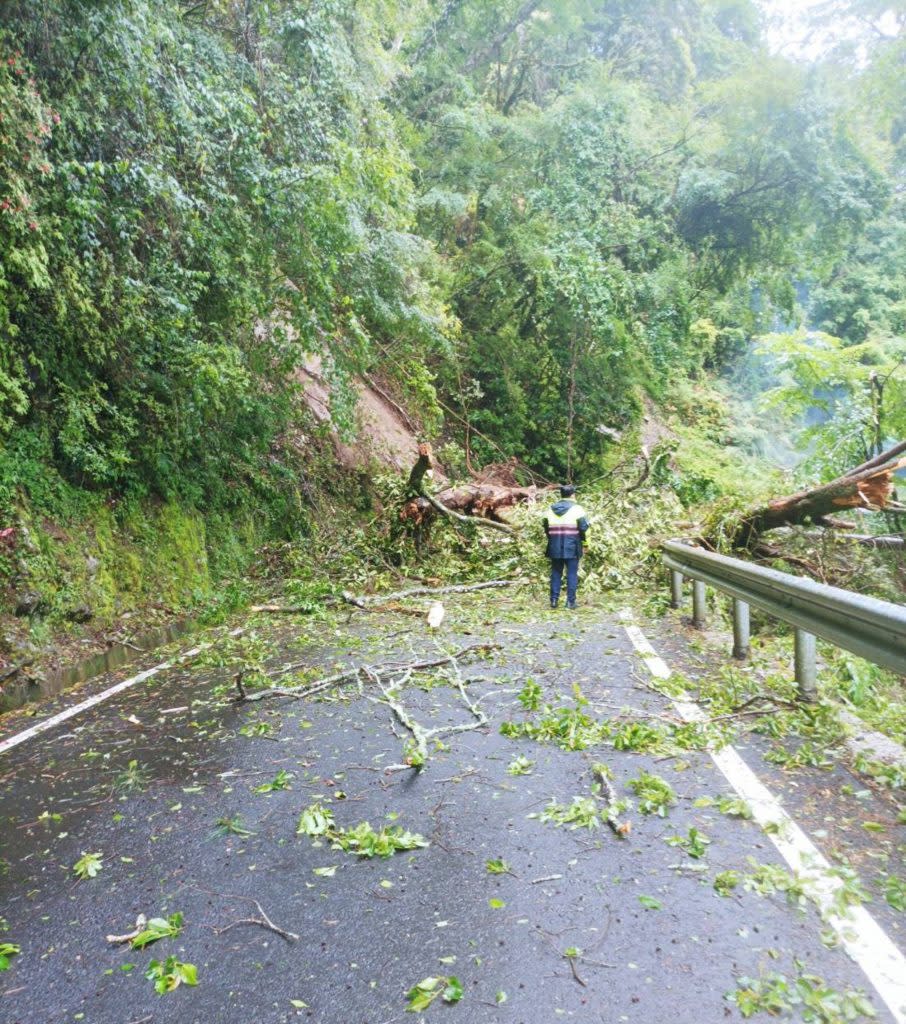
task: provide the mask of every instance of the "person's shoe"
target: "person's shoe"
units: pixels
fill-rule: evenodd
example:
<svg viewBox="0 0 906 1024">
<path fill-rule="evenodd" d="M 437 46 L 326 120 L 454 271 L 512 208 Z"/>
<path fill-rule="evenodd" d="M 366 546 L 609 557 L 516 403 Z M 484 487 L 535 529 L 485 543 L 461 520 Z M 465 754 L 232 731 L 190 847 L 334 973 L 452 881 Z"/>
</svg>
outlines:
<svg viewBox="0 0 906 1024">
<path fill-rule="evenodd" d="M 566 607 L 571 610 L 575 610 L 577 607 L 576 601 L 568 601 Z"/>
<path fill-rule="evenodd" d="M 556 609 L 558 606 L 558 600 L 552 600 L 551 599 L 550 604 L 551 609 Z"/>
</svg>

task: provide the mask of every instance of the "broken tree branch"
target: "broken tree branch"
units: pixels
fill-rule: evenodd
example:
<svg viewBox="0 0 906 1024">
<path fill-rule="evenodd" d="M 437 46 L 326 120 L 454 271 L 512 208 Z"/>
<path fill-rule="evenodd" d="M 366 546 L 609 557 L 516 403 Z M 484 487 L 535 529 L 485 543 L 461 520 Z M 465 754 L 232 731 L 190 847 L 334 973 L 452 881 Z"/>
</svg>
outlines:
<svg viewBox="0 0 906 1024">
<path fill-rule="evenodd" d="M 138 937 L 145 928 L 147 921 L 146 915 L 142 913 L 136 918 L 135 927 L 131 932 L 120 935 L 107 934 L 106 939 L 107 942 L 113 944 L 123 944 L 129 942 Z"/>
<path fill-rule="evenodd" d="M 639 489 L 646 481 L 650 475 L 651 467 L 650 457 L 647 447 L 643 444 L 641 447 L 640 452 L 643 464 L 639 476 L 635 482 L 624 490 L 624 494 L 628 494 Z"/>
<path fill-rule="evenodd" d="M 422 442 L 418 447 L 419 456 L 410 473 L 406 488 L 407 494 L 413 497 L 422 494 L 424 485 L 424 476 L 432 470 L 433 453 L 430 445 Z"/>
<path fill-rule="evenodd" d="M 362 609 L 416 597 L 450 593 L 466 593 L 495 588 L 521 585 L 524 580 L 493 580 L 470 584 L 465 584 L 436 587 L 418 587 L 386 594 L 374 595 L 355 595 L 345 590 L 340 597 L 328 597 L 323 601 L 324 606 L 346 603 Z M 296 606 L 269 605 L 253 605 L 249 611 L 261 612 L 310 614 L 314 609 L 312 605 Z"/>
<path fill-rule="evenodd" d="M 732 537 L 733 547 L 754 547 L 762 533 L 781 527 L 811 522 L 820 525 L 835 525 L 833 519 L 828 517 L 845 509 L 855 508 L 873 511 L 897 507 L 893 499 L 893 474 L 906 463 L 906 458 L 899 458 L 906 449 L 906 441 L 901 441 L 884 452 L 825 484 L 770 501 L 765 505 L 751 510 L 742 517 Z"/>
<path fill-rule="evenodd" d="M 298 934 L 288 931 L 273 923 L 258 901 L 251 897 L 218 893 L 212 893 L 208 890 L 201 890 L 228 900 L 237 900 L 253 903 L 260 914 L 259 918 L 254 917 L 239 919 L 219 928 L 212 926 L 212 930 L 217 936 L 241 925 L 255 925 L 266 929 L 278 935 L 291 944 L 300 939 Z"/>
<path fill-rule="evenodd" d="M 402 725 L 411 732 L 416 744 L 414 753 L 408 763 L 388 766 L 385 773 L 410 769 L 421 770 L 428 760 L 428 743 L 433 739 L 478 729 L 487 725 L 488 718 L 477 702 L 473 702 L 467 694 L 455 657 L 450 658 L 456 673 L 455 684 L 466 706 L 474 717 L 475 722 L 425 729 L 409 715 L 405 707 L 396 699 L 395 694 L 411 677 L 411 670 L 389 688 L 385 687 L 377 674 L 369 669 L 369 678 L 378 684 L 384 697 L 371 699 L 388 705 Z"/>
<path fill-rule="evenodd" d="M 454 654 L 412 663 L 390 664 L 376 668 L 368 666 L 358 666 L 321 679 L 308 686 L 290 687 L 273 687 L 246 694 L 244 701 L 249 702 L 277 696 L 286 696 L 296 698 L 304 698 L 321 692 L 331 687 L 360 680 L 368 677 L 368 672 L 392 672 L 421 671 L 450 664 L 461 658 L 500 649 L 498 644 L 480 643 L 463 648 Z M 282 675 L 304 666 L 301 663 L 283 668 Z"/>
<path fill-rule="evenodd" d="M 895 534 L 884 535 L 856 534 L 847 532 L 835 538 L 841 542 L 854 544 L 865 547 L 881 549 L 896 549 L 906 547 L 906 536 Z M 801 534 L 807 539 L 821 539 L 822 535 L 817 532 Z"/>
<path fill-rule="evenodd" d="M 627 838 L 631 831 L 631 821 L 627 820 L 620 822 L 618 818 L 618 799 L 609 777 L 605 766 L 595 763 L 592 767 L 592 775 L 599 782 L 607 797 L 607 803 L 604 816 L 610 828 L 618 838 Z"/>
</svg>

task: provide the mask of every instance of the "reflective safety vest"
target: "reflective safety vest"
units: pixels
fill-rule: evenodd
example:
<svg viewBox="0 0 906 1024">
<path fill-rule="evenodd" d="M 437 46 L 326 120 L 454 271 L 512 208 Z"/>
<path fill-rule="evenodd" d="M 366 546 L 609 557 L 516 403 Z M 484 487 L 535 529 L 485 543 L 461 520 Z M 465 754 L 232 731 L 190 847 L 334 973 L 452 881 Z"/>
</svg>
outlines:
<svg viewBox="0 0 906 1024">
<path fill-rule="evenodd" d="M 577 558 L 582 556 L 582 542 L 589 525 L 586 512 L 579 504 L 568 499 L 562 499 L 554 504 L 545 512 L 544 523 L 548 541 L 546 554 L 548 558 Z"/>
</svg>

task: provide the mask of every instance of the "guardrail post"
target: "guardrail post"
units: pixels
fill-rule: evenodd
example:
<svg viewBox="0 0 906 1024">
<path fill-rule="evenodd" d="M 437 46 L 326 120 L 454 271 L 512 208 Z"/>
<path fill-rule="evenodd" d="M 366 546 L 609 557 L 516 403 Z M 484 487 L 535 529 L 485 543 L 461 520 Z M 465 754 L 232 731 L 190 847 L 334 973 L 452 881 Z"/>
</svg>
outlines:
<svg viewBox="0 0 906 1024">
<path fill-rule="evenodd" d="M 671 600 L 670 604 L 671 608 L 677 609 L 681 607 L 682 599 L 682 589 L 684 577 L 681 573 L 675 570 L 671 570 Z"/>
<path fill-rule="evenodd" d="M 794 646 L 795 679 L 798 685 L 799 693 L 801 699 L 808 702 L 815 702 L 817 698 L 816 641 L 815 635 L 796 627 Z"/>
<path fill-rule="evenodd" d="M 787 623 L 796 630 L 796 678 L 802 700 L 817 700 L 816 659 L 816 637 L 901 675 L 906 674 L 906 606 L 855 593 L 705 550 L 689 542 L 669 540 L 662 544 L 664 566 L 672 573 L 671 596 L 677 599 L 676 582 L 693 581 L 692 623 L 700 629 L 704 626 L 707 613 L 705 587 L 711 588 L 740 602 L 734 609 L 734 654 L 740 657 L 748 646 L 749 632 L 744 616 L 753 609 Z"/>
<path fill-rule="evenodd" d="M 704 582 L 697 580 L 693 580 L 693 612 L 692 623 L 695 628 L 703 628 L 705 624 L 706 606 L 706 595 Z"/>
<path fill-rule="evenodd" d="M 733 632 L 734 638 L 733 657 L 740 660 L 746 659 L 749 653 L 750 635 L 750 609 L 747 602 L 733 598 Z"/>
</svg>

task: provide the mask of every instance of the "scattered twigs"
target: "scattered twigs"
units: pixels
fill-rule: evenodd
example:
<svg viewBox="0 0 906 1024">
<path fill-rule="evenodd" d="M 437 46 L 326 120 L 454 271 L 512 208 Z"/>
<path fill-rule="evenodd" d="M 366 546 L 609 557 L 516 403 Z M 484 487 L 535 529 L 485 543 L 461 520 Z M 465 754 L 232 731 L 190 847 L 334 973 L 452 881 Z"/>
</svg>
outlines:
<svg viewBox="0 0 906 1024">
<path fill-rule="evenodd" d="M 144 929 L 147 922 L 146 914 L 139 914 L 136 920 L 134 929 L 130 932 L 122 935 L 115 935 L 109 934 L 105 937 L 107 942 L 113 944 L 122 944 L 133 941 Z"/>
<path fill-rule="evenodd" d="M 758 694 L 748 699 L 739 705 L 730 712 L 709 718 L 705 724 L 710 724 L 722 721 L 734 719 L 751 715 L 764 715 L 770 713 L 770 708 L 751 706 L 757 703 L 766 703 L 775 708 L 780 707 L 791 710 L 801 710 L 801 704 L 796 702 L 763 694 Z"/>
<path fill-rule="evenodd" d="M 613 969 L 617 969 L 620 965 L 598 960 L 593 960 L 587 957 L 583 956 L 578 958 L 583 963 L 592 966 Z"/>
<path fill-rule="evenodd" d="M 606 794 L 607 802 L 604 817 L 614 834 L 621 838 L 627 838 L 631 831 L 631 821 L 627 820 L 620 822 L 618 818 L 618 799 L 607 772 L 605 766 L 596 764 L 592 768 L 593 777 L 600 783 L 602 790 Z"/>
<path fill-rule="evenodd" d="M 487 716 L 477 701 L 473 702 L 469 697 L 466 691 L 464 682 L 457 672 L 456 686 L 465 704 L 474 717 L 475 723 L 442 728 L 431 732 L 441 732 L 448 734 L 465 731 L 469 731 L 486 726 L 488 722 Z"/>
<path fill-rule="evenodd" d="M 620 712 L 619 718 L 642 719 L 661 721 L 672 726 L 683 724 L 683 719 L 677 715 L 662 714 L 645 711 L 614 703 L 597 701 L 592 701 L 589 705 L 595 709 L 606 709 Z"/>
<path fill-rule="evenodd" d="M 278 935 L 290 943 L 298 941 L 299 935 L 284 929 L 273 923 L 257 900 L 251 897 L 223 894 L 214 894 L 229 900 L 240 900 L 253 903 L 259 912 L 260 917 L 252 917 L 239 919 L 219 928 L 213 926 L 212 931 L 217 935 L 221 935 L 234 928 L 243 925 L 255 925 L 261 927 Z"/>
<path fill-rule="evenodd" d="M 569 953 L 563 953 L 564 957 L 568 962 L 573 976 L 576 982 L 580 984 L 583 987 L 587 987 L 586 983 L 578 973 L 575 964 L 577 957 Z"/>
<path fill-rule="evenodd" d="M 412 676 L 411 670 L 407 672 L 390 688 L 384 686 L 378 674 L 370 669 L 365 669 L 367 677 L 378 686 L 382 694 L 382 698 L 374 698 L 390 707 L 397 719 L 412 735 L 415 741 L 415 749 L 410 763 L 389 766 L 385 769 L 385 773 L 413 768 L 417 770 L 421 768 L 427 759 L 428 753 L 427 746 L 429 735 L 408 713 L 405 707 L 394 697 L 394 691 L 405 684 Z"/>
<path fill-rule="evenodd" d="M 869 534 L 858 534 L 849 532 L 836 535 L 835 539 L 841 543 L 851 543 L 865 547 L 883 549 L 901 549 L 906 547 L 906 536 L 898 534 L 877 535 Z M 824 540 L 828 536 L 817 531 L 808 531 L 800 535 L 809 540 Z M 854 524 L 848 524 L 849 529 L 855 529 Z M 891 508 L 892 503 L 888 502 L 887 508 Z M 838 528 L 843 529 L 842 522 Z"/>
<path fill-rule="evenodd" d="M 478 770 L 474 767 L 470 767 L 462 772 L 461 772 L 446 778 L 434 780 L 435 784 L 439 784 L 458 783 L 470 777 L 478 774 Z"/>
<path fill-rule="evenodd" d="M 389 612 L 424 619 L 428 615 L 425 609 L 407 607 L 398 602 L 388 602 L 383 604 L 369 606 L 363 605 L 359 606 L 365 611 L 378 612 Z"/>
</svg>

